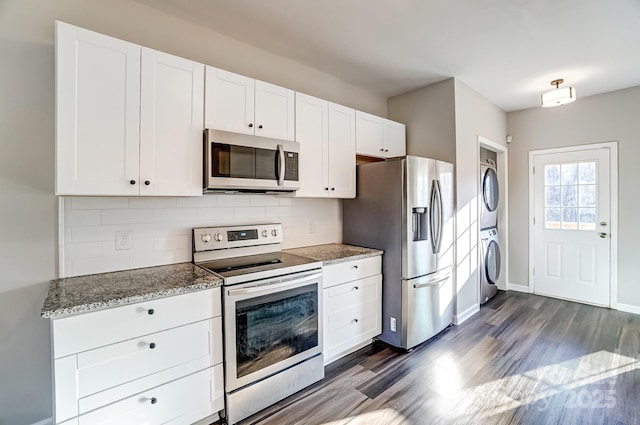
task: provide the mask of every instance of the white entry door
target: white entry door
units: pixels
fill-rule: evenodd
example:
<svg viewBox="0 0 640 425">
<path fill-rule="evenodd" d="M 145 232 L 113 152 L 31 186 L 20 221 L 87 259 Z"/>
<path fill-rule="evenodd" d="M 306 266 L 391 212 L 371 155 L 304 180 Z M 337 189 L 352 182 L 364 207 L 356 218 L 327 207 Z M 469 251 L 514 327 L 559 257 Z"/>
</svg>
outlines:
<svg viewBox="0 0 640 425">
<path fill-rule="evenodd" d="M 605 306 L 610 306 L 610 266 L 611 262 L 610 227 L 611 206 L 610 151 L 608 147 L 598 149 L 534 155 L 534 240 L 533 283 L 534 293 Z"/>
</svg>

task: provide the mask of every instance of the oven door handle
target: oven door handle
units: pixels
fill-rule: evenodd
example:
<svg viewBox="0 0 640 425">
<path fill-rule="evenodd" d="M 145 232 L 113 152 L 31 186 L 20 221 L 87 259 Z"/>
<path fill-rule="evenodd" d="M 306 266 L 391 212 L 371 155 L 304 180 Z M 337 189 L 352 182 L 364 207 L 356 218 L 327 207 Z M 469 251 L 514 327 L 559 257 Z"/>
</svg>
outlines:
<svg viewBox="0 0 640 425">
<path fill-rule="evenodd" d="M 277 281 L 279 283 L 268 283 L 275 281 L 273 280 L 267 281 L 262 283 L 258 283 L 252 286 L 241 288 L 228 290 L 228 296 L 234 296 L 248 294 L 253 294 L 263 292 L 271 292 L 277 289 L 283 289 L 295 286 L 307 281 L 322 277 L 322 273 L 309 273 Z"/>
</svg>

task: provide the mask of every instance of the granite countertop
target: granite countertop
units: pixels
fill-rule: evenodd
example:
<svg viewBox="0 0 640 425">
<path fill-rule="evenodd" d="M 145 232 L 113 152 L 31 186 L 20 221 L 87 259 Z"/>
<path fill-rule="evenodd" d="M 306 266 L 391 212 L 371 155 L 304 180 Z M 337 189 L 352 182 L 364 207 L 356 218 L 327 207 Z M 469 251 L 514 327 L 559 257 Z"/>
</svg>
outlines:
<svg viewBox="0 0 640 425">
<path fill-rule="evenodd" d="M 327 244 L 323 245 L 311 246 L 285 250 L 285 252 L 318 261 L 322 261 L 323 265 L 327 265 L 365 258 L 378 256 L 383 254 L 382 250 L 373 249 L 343 244 Z"/>
<path fill-rule="evenodd" d="M 41 313 L 42 318 L 57 318 L 69 315 L 86 312 L 163 297 L 216 287 L 221 285 L 222 281 L 219 277 L 191 263 L 178 264 L 74 277 L 52 280 Z"/>
</svg>

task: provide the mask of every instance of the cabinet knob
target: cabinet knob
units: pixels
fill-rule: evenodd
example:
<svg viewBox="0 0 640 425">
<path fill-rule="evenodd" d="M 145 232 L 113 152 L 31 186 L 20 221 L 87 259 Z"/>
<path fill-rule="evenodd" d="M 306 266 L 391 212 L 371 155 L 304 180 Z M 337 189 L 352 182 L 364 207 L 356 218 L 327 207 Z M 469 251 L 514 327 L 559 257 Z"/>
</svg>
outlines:
<svg viewBox="0 0 640 425">
<path fill-rule="evenodd" d="M 151 184 L 149 180 L 145 180 L 144 184 L 147 186 L 149 186 Z"/>
<path fill-rule="evenodd" d="M 353 267 L 354 269 L 358 269 L 358 265 L 356 264 L 357 265 L 353 265 Z"/>
<path fill-rule="evenodd" d="M 134 179 L 130 180 L 130 182 L 128 182 L 132 185 L 135 185 L 136 184 L 136 180 L 132 180 Z"/>
<path fill-rule="evenodd" d="M 328 191 L 329 189 L 330 188 L 326 187 L 323 189 Z"/>
<path fill-rule="evenodd" d="M 381 148 L 380 151 L 383 152 L 384 152 L 384 148 Z"/>
<path fill-rule="evenodd" d="M 248 126 L 249 128 L 253 128 L 253 123 L 249 123 Z"/>
<path fill-rule="evenodd" d="M 258 125 L 258 128 L 261 129 L 263 128 L 263 125 Z"/>
<path fill-rule="evenodd" d="M 149 344 L 149 348 L 151 349 L 155 349 L 156 348 L 156 344 L 152 342 L 152 343 Z"/>
<path fill-rule="evenodd" d="M 332 187 L 331 190 L 334 191 L 335 191 L 335 187 Z"/>
<path fill-rule="evenodd" d="M 387 152 L 390 150 L 386 149 L 383 151 Z"/>
<path fill-rule="evenodd" d="M 358 319 L 356 318 L 354 318 L 353 321 L 353 323 L 358 323 Z"/>
<path fill-rule="evenodd" d="M 354 286 L 354 290 L 359 290 L 359 287 L 358 286 Z"/>
<path fill-rule="evenodd" d="M 153 310 L 155 309 L 148 309 L 148 313 L 149 315 L 153 315 L 155 311 Z"/>
<path fill-rule="evenodd" d="M 156 404 L 157 402 L 157 398 L 153 397 L 150 400 L 151 404 Z"/>
</svg>

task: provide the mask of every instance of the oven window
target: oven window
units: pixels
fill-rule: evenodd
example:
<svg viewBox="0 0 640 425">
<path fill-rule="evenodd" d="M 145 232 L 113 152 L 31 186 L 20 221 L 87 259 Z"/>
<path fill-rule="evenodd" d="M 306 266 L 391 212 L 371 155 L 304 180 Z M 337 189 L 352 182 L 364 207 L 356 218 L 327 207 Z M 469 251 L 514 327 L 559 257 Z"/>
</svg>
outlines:
<svg viewBox="0 0 640 425">
<path fill-rule="evenodd" d="M 236 307 L 236 345 L 237 377 L 240 378 L 308 350 L 318 346 L 318 287 L 315 283 L 306 286 L 237 302 Z"/>
</svg>

